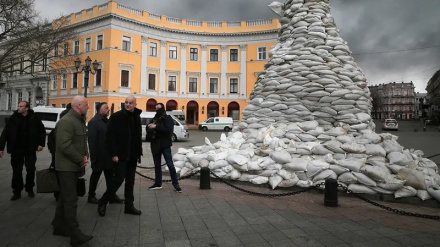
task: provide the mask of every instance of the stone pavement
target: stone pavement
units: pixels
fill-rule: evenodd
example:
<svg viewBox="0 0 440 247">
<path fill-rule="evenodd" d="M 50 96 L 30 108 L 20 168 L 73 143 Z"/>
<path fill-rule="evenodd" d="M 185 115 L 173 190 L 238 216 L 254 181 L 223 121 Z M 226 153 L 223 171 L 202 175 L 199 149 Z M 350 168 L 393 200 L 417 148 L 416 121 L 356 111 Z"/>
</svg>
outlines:
<svg viewBox="0 0 440 247">
<path fill-rule="evenodd" d="M 323 193 L 308 192 L 293 196 L 272 198 L 253 196 L 236 190 L 222 183 L 211 181 L 211 190 L 200 190 L 198 179 L 187 179 L 180 181 L 184 193 L 176 193 L 168 182 L 161 191 L 147 191 L 152 182 L 137 175 L 135 187 L 135 206 L 142 210 L 142 216 L 124 215 L 122 205 L 108 205 L 106 217 L 98 217 L 97 206 L 88 204 L 85 197 L 79 199 L 78 212 L 80 226 L 84 233 L 94 235 L 93 240 L 83 246 L 164 246 L 168 247 L 203 246 L 277 246 L 376 246 L 437 246 L 440 242 L 440 221 L 398 215 L 373 206 L 353 197 L 345 196 L 339 197 L 339 207 L 332 208 L 323 206 Z M 14 202 L 9 201 L 11 196 L 10 181 L 12 173 L 9 163 L 11 158 L 7 155 L 0 162 L 0 246 L 69 246 L 69 239 L 52 235 L 51 221 L 53 217 L 56 203 L 52 194 L 37 194 L 35 198 L 29 198 L 26 193 L 22 193 L 22 198 Z M 390 206 L 417 213 L 440 215 L 440 209 L 398 203 L 382 203 Z M 37 169 L 43 169 L 48 166 L 50 158 L 46 150 L 38 154 Z M 241 183 L 237 185 L 250 190 L 266 193 L 279 193 L 281 192 Z M 102 177 L 96 194 L 101 195 L 105 188 L 105 183 Z M 146 154 L 141 165 L 146 166 L 151 165 L 151 158 Z M 152 176 L 152 171 L 137 169 L 144 174 Z M 148 145 L 144 143 L 144 153 L 149 153 Z M 118 195 L 123 196 L 123 188 L 118 191 Z M 89 168 L 85 178 L 90 176 Z"/>
</svg>

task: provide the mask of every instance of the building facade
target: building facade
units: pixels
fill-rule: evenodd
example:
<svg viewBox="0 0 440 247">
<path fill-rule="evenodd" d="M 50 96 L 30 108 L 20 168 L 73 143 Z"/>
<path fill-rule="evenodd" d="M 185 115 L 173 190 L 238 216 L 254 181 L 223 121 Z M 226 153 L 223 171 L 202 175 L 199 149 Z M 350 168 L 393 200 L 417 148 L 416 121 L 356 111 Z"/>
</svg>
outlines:
<svg viewBox="0 0 440 247">
<path fill-rule="evenodd" d="M 371 114 L 374 119 L 385 119 L 389 118 L 402 119 L 412 119 L 416 118 L 416 101 L 415 88 L 413 82 L 405 83 L 404 82 L 400 83 L 392 82 L 392 83 L 369 86 L 370 91 L 372 96 L 373 106 Z"/>
<path fill-rule="evenodd" d="M 262 72 L 269 58 L 269 51 L 276 41 L 280 25 L 277 19 L 230 22 L 202 21 L 185 20 L 158 15 L 135 9 L 112 1 L 69 15 L 70 24 L 78 33 L 78 39 L 60 45 L 54 52 L 53 59 L 60 60 L 64 59 L 63 54 L 73 54 L 83 62 L 87 57 L 100 63 L 98 69 L 90 75 L 87 94 L 90 104 L 105 101 L 116 111 L 122 108 L 127 95 L 134 94 L 137 98 L 138 107 L 144 111 L 154 111 L 155 104 L 160 102 L 166 105 L 167 110 L 184 110 L 188 124 L 196 124 L 212 116 L 231 116 L 237 121 L 241 121 L 241 112 L 248 103 L 249 96 L 258 76 Z M 49 85 L 50 105 L 63 108 L 75 94 L 84 94 L 84 73 L 78 73 L 73 63 L 70 67 L 58 67 L 52 71 Z M 90 107 L 88 117 L 94 116 L 94 107 Z"/>
<path fill-rule="evenodd" d="M 427 98 L 429 106 L 428 109 L 428 117 L 435 121 L 436 123 L 440 122 L 440 70 L 439 70 L 434 73 L 434 74 L 430 79 L 427 84 L 426 90 L 427 92 L 426 98 Z"/>
</svg>

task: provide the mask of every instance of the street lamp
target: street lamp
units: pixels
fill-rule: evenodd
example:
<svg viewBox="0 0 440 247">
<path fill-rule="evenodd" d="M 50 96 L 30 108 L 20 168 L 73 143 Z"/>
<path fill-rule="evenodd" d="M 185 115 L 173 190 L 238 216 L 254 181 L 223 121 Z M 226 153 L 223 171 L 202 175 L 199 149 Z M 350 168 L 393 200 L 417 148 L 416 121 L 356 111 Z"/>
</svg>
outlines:
<svg viewBox="0 0 440 247">
<path fill-rule="evenodd" d="M 87 91 L 89 80 L 89 73 L 91 73 L 94 75 L 98 69 L 100 64 L 95 60 L 92 65 L 93 65 L 93 72 L 90 66 L 92 61 L 88 55 L 87 58 L 85 60 L 85 65 L 82 66 L 81 70 L 79 69 L 81 65 L 81 60 L 78 58 L 74 61 L 75 65 L 76 68 L 78 73 L 84 72 L 84 97 L 87 97 Z"/>
</svg>

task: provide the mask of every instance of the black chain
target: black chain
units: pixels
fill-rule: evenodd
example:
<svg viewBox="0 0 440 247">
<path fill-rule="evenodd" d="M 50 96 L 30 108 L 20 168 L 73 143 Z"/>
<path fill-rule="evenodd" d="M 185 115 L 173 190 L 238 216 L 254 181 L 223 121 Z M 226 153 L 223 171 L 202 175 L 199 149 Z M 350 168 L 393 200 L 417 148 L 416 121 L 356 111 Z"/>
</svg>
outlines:
<svg viewBox="0 0 440 247">
<path fill-rule="evenodd" d="M 222 182 L 228 185 L 233 188 L 238 190 L 252 195 L 270 197 L 278 197 L 289 196 L 298 194 L 309 191 L 320 186 L 320 185 L 313 186 L 306 188 L 305 189 L 293 192 L 276 194 L 261 193 L 248 190 L 241 188 L 230 183 L 222 178 L 218 176 L 213 172 L 211 171 L 210 173 Z"/>
<path fill-rule="evenodd" d="M 440 153 L 436 154 L 425 158 L 430 159 L 440 155 Z"/>
<path fill-rule="evenodd" d="M 186 176 L 183 176 L 178 179 L 178 180 L 182 180 L 187 179 L 199 173 L 201 171 L 196 171 Z M 155 178 L 152 178 L 141 173 L 137 171 L 136 170 L 136 174 L 137 174 L 142 177 L 150 180 L 155 181 Z M 162 182 L 172 182 L 171 178 L 166 180 L 162 180 Z"/>
<path fill-rule="evenodd" d="M 428 215 L 416 213 L 409 212 L 397 209 L 387 206 L 377 203 L 366 198 L 353 192 L 354 191 L 347 189 L 349 188 L 341 184 L 338 184 L 338 187 L 340 187 L 344 189 L 347 194 L 351 194 L 360 199 L 364 201 L 373 205 L 381 208 L 395 213 L 401 215 L 416 217 L 429 219 L 436 220 L 440 220 L 440 216 L 434 215 Z"/>
<path fill-rule="evenodd" d="M 150 167 L 152 166 L 148 167 L 137 165 L 138 168 L 145 169 L 152 169 L 156 168 L 154 166 Z M 167 164 L 165 163 L 160 166 L 164 166 Z"/>
</svg>

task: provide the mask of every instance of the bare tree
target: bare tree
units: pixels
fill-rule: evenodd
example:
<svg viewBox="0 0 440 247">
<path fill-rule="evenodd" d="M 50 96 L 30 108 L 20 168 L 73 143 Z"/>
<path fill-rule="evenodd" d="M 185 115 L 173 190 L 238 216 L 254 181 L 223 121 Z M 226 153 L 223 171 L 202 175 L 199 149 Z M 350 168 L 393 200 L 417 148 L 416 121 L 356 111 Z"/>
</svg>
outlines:
<svg viewBox="0 0 440 247">
<path fill-rule="evenodd" d="M 56 55 L 53 50 L 60 48 L 68 41 L 76 39 L 76 35 L 73 29 L 69 28 L 69 20 L 66 18 L 60 18 L 52 22 L 40 18 L 34 7 L 34 0 L 0 0 L 0 74 L 8 75 L 21 74 L 33 74 L 49 73 L 52 68 L 66 67 L 59 64 L 61 63 L 73 65 L 73 59 L 67 59 L 72 56 L 70 49 L 68 53 L 63 53 L 63 59 L 57 59 L 52 56 Z"/>
</svg>

